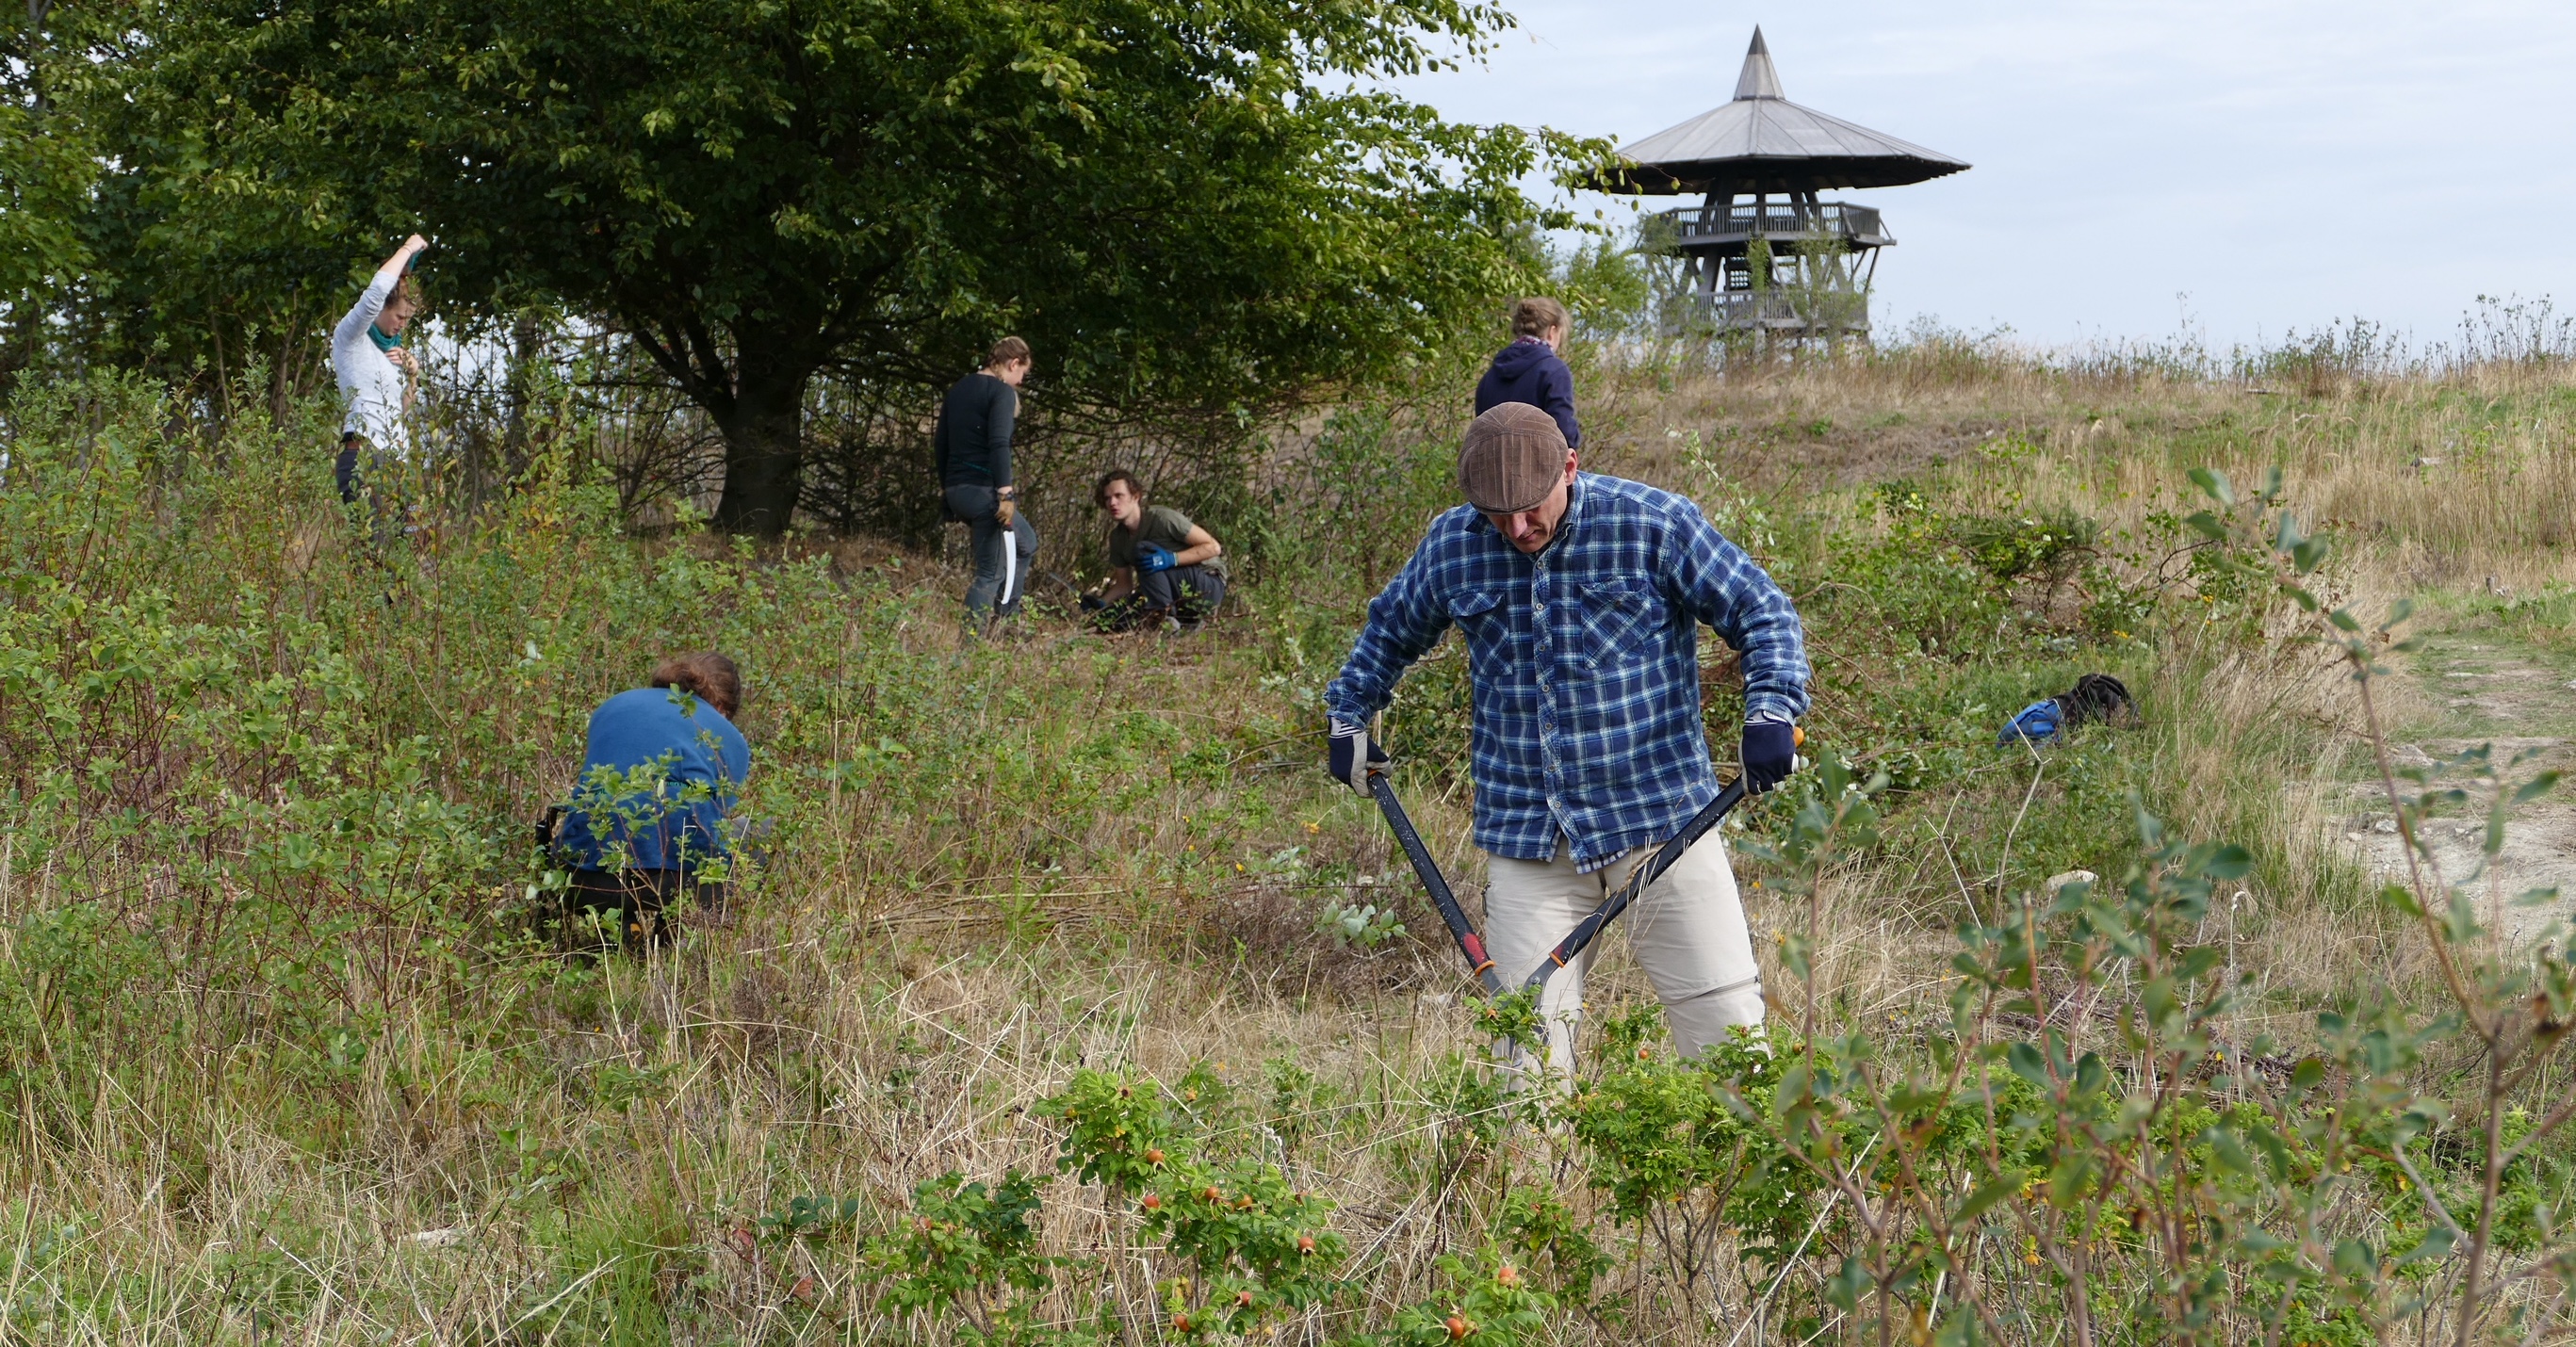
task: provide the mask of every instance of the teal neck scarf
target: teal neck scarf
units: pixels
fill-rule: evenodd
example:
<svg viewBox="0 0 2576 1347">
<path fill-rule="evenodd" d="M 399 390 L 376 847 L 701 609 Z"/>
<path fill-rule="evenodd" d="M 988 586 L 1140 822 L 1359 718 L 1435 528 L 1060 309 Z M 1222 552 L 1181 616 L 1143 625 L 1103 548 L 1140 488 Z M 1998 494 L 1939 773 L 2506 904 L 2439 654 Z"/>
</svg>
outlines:
<svg viewBox="0 0 2576 1347">
<path fill-rule="evenodd" d="M 386 334 L 371 322 L 365 330 L 378 349 L 383 352 L 389 352 L 404 345 L 404 336 Z"/>
</svg>

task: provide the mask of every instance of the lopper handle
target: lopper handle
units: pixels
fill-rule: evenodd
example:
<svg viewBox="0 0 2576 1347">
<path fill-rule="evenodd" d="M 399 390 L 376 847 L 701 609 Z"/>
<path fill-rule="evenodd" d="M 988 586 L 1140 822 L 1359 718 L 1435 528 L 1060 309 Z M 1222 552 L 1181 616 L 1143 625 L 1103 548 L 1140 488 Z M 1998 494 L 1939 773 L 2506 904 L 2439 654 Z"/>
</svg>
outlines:
<svg viewBox="0 0 2576 1347">
<path fill-rule="evenodd" d="M 1749 791 L 1745 778 L 1739 774 L 1708 804 L 1632 872 L 1627 880 L 1579 923 L 1532 973 L 1524 988 L 1542 986 L 1556 969 L 1565 967 L 1584 950 L 1607 924 L 1615 919 L 1693 845 L 1747 797 Z M 1793 747 L 1803 747 L 1806 737 L 1802 727 L 1793 726 Z M 1793 759 L 1793 771 L 1803 764 L 1803 759 Z"/>
<path fill-rule="evenodd" d="M 1371 793 L 1422 885 L 1427 890 L 1473 974 L 1490 994 L 1500 994 L 1503 988 L 1496 966 L 1463 911 L 1439 867 L 1420 838 L 1383 771 L 1372 769 L 1367 776 Z"/>
</svg>

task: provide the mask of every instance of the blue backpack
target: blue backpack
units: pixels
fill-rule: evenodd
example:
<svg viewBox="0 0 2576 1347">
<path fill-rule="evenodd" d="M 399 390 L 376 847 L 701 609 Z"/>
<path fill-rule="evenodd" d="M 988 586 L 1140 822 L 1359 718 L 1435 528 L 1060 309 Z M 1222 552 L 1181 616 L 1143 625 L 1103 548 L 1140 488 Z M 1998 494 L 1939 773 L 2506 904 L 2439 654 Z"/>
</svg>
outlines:
<svg viewBox="0 0 2576 1347">
<path fill-rule="evenodd" d="M 2040 745 L 2054 742 L 2065 728 L 2058 700 L 2053 697 L 2032 703 L 2013 716 L 1997 737 L 1997 747 L 2009 747 L 2023 739 Z"/>
</svg>

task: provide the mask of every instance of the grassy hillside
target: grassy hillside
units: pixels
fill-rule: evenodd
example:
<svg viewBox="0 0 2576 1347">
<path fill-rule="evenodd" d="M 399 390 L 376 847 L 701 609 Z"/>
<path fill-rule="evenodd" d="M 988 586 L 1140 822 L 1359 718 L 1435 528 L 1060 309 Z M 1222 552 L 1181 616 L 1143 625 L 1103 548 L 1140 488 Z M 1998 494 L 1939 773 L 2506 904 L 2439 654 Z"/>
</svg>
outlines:
<svg viewBox="0 0 2576 1347">
<path fill-rule="evenodd" d="M 2374 896 L 2406 858 L 2375 827 L 2475 823 L 2480 772 L 2519 782 L 2556 761 L 2573 650 L 2576 386 L 2550 368 L 2278 390 L 2045 366 L 1930 345 L 1864 361 L 1716 375 L 1597 362 L 1583 370 L 1589 467 L 1682 489 L 1774 569 L 1805 613 L 1819 676 L 1810 752 L 1837 766 L 1748 810 L 1737 847 L 1778 1036 L 1705 1072 L 1658 1056 L 1652 999 L 1615 936 L 1592 994 L 1586 1085 L 1568 1099 L 1506 1096 L 1453 954 L 1370 808 L 1323 778 L 1316 702 L 1372 593 L 1439 507 L 1461 409 L 1444 395 L 1355 407 L 1281 436 L 1237 526 L 1245 611 L 1192 638 L 1098 638 L 1050 614 L 989 645 L 960 640 L 955 568 L 882 545 L 629 535 L 568 434 L 514 494 L 376 549 L 332 501 L 317 426 L 236 423 L 212 441 L 179 435 L 149 389 L 103 384 L 19 395 L 1 469 L 0 1168 L 10 1199 L 0 1335 L 36 1342 L 1270 1341 L 2034 1341 L 2340 1341 L 2570 1333 L 2570 1054 L 2561 905 L 2470 907 L 2510 939 Z M 757 843 L 732 905 L 650 960 L 559 952 L 526 822 L 570 788 L 588 710 L 666 654 L 699 647 L 743 662 Z M 1414 816 L 1468 888 L 1464 662 L 1451 642 L 1410 676 L 1387 725 Z M 2248 498 L 2267 471 L 2338 550 L 2307 588 L 2358 615 L 2384 666 L 2365 708 L 2325 625 L 2277 589 L 2276 521 Z M 2043 754 L 1992 746 L 2006 716 L 2095 669 L 2127 679 L 2145 714 Z M 2367 792 L 2383 756 L 2467 791 L 2400 812 Z M 2461 706 L 2432 673 L 2537 669 L 2530 695 Z M 1406 933 L 1369 943 L 1318 928 L 1338 905 L 1393 908 Z M 1733 747 L 1731 666 L 1708 650 L 1711 744 Z M 2426 600 L 2420 652 L 2369 632 L 2404 595 Z M 2246 857 L 2141 841 L 2139 811 Z M 1059 567 L 1092 522 L 1040 518 Z M 2451 761 L 2501 734 L 2537 756 Z M 2232 511 L 2191 481 L 2198 467 L 2238 484 Z M 2080 868 L 2106 882 L 2051 895 L 2042 881 Z"/>
</svg>

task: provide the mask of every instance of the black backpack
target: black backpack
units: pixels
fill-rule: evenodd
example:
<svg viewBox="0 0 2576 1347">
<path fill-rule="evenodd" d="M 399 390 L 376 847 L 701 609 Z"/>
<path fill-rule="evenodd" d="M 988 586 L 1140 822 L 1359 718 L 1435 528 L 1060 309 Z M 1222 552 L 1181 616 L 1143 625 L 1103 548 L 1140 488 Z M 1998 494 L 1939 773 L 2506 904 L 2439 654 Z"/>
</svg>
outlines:
<svg viewBox="0 0 2576 1347">
<path fill-rule="evenodd" d="M 2065 727 L 2069 729 L 2089 721 L 2107 721 L 2133 719 L 2138 712 L 2134 701 L 2123 683 L 2112 675 L 2095 673 L 2081 676 L 2069 691 L 2055 699 L 2062 709 Z"/>
</svg>

